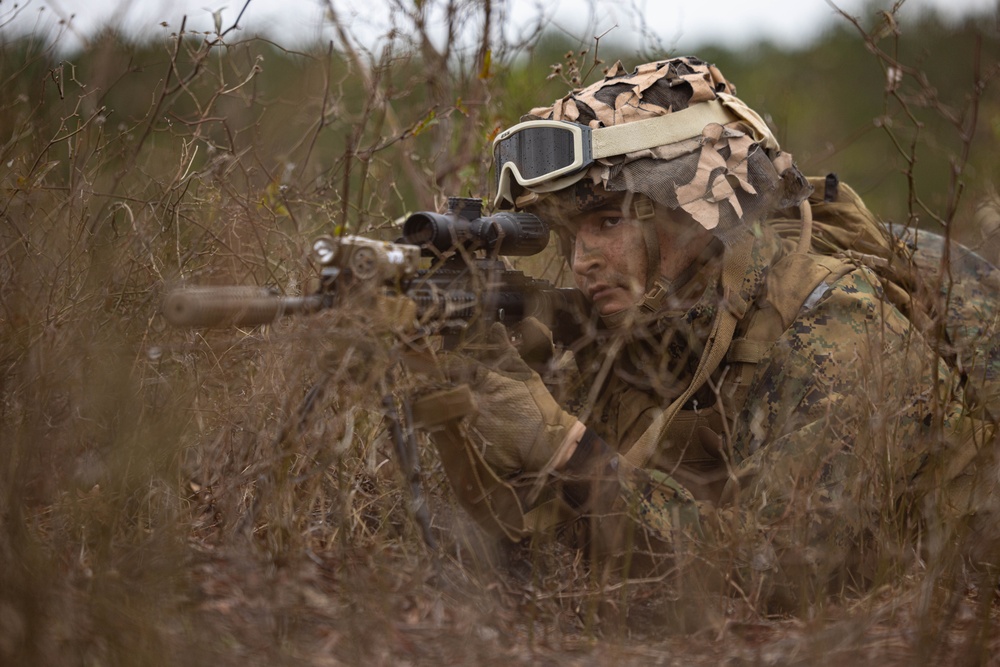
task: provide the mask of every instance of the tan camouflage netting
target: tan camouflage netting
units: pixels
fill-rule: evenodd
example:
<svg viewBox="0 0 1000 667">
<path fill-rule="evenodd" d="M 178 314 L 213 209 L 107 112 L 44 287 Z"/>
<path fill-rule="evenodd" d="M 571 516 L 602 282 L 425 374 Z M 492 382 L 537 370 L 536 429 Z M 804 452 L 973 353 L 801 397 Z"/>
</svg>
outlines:
<svg viewBox="0 0 1000 667">
<path fill-rule="evenodd" d="M 724 126 L 717 123 L 708 124 L 700 135 L 670 144 L 601 159 L 584 172 L 543 187 L 528 188 L 538 194 L 562 187 L 561 198 L 571 197 L 579 210 L 595 205 L 594 186 L 600 183 L 607 192 L 638 192 L 671 209 L 681 208 L 706 228 L 715 230 L 720 236 L 740 222 L 752 223 L 776 209 L 798 204 L 812 190 L 787 153 L 782 152 L 774 136 L 759 115 L 734 96 L 735 90 L 716 67 L 690 56 L 640 65 L 629 75 L 618 61 L 600 82 L 572 92 L 551 106 L 535 108 L 521 120 L 567 120 L 594 128 L 608 127 L 660 116 L 718 99 L 734 120 Z M 530 195 L 517 202 L 528 204 L 538 198 Z"/>
</svg>

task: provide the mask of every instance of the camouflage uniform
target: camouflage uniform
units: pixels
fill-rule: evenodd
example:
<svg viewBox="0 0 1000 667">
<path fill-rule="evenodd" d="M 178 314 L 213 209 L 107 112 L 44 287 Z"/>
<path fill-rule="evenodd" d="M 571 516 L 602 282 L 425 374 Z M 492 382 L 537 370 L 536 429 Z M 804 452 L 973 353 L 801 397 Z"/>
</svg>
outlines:
<svg viewBox="0 0 1000 667">
<path fill-rule="evenodd" d="M 652 555 L 673 555 L 679 534 L 694 542 L 710 541 L 736 549 L 736 566 L 742 577 L 781 586 L 873 575 L 877 553 L 875 527 L 889 523 L 887 514 L 899 525 L 914 524 L 928 497 L 949 522 L 975 515 L 972 494 L 990 498 L 995 480 L 975 478 L 976 466 L 952 464 L 992 458 L 992 420 L 969 417 L 961 379 L 903 314 L 887 299 L 878 276 L 868 267 L 821 257 L 817 259 L 833 268 L 759 359 L 740 362 L 742 338 L 735 339 L 728 358 L 675 418 L 647 467 L 659 473 L 622 475 L 620 504 L 645 533 Z M 704 331 L 722 299 L 714 282 L 690 310 L 632 334 L 614 361 L 588 423 L 603 440 L 624 454 L 691 377 L 704 344 L 695 332 Z M 750 331 L 754 313 L 770 307 L 768 297 L 783 286 L 782 267 L 799 258 L 770 233 L 759 238 L 751 272 L 764 276 L 739 333 Z M 956 308 L 995 309 L 991 302 L 976 294 L 956 299 Z M 988 364 L 977 364 L 983 374 L 996 378 L 996 337 Z M 580 359 L 599 359 L 607 341 L 595 342 Z M 986 325 L 967 337 L 980 343 Z M 982 283 L 962 282 L 965 293 Z M 880 545 L 880 549 L 900 548 L 899 541 Z M 593 379 L 585 372 L 580 386 L 587 387 Z M 613 543 L 601 548 L 612 552 L 622 547 Z M 604 531 L 620 542 L 620 533 Z M 678 534 L 679 525 L 693 530 Z"/>
<path fill-rule="evenodd" d="M 924 309 L 895 283 L 884 283 L 864 258 L 820 252 L 796 238 L 809 209 L 796 206 L 812 189 L 759 117 L 733 96 L 735 91 L 714 67 L 690 57 L 641 66 L 629 75 L 617 64 L 603 81 L 532 112 L 527 118 L 565 120 L 601 128 L 721 100 L 733 122 L 707 125 L 700 136 L 599 161 L 584 172 L 545 187 L 513 190 L 516 205 L 551 219 L 593 208 L 606 193 L 629 192 L 688 215 L 717 236 L 692 274 L 670 282 L 650 275 L 649 292 L 627 322 L 611 317 L 574 350 L 578 382 L 553 390 L 601 442 L 587 442 L 574 465 L 608 446 L 621 456 L 582 467 L 604 481 L 586 490 L 570 479 L 568 498 L 588 520 L 594 548 L 653 566 L 677 567 L 677 554 L 718 550 L 714 557 L 700 560 L 727 578 L 734 569 L 743 581 L 780 589 L 805 581 L 817 586 L 849 576 L 873 576 L 876 544 L 911 553 L 908 540 L 931 521 L 988 532 L 996 474 L 976 475 L 993 468 L 994 422 L 985 411 L 1000 376 L 1000 355 L 995 332 L 997 271 L 987 264 L 968 260 L 957 267 L 982 279 L 932 284 L 932 308 Z M 849 215 L 870 216 L 850 190 L 818 182 L 811 200 L 821 218 L 842 203 Z M 932 236 L 917 251 L 916 264 L 926 270 L 935 256 Z M 902 244 L 898 256 L 907 258 L 911 291 L 918 280 Z M 705 368 L 715 345 L 725 354 Z M 980 396 L 978 406 L 968 399 L 973 383 Z M 852 238 L 834 251 L 859 247 Z"/>
</svg>

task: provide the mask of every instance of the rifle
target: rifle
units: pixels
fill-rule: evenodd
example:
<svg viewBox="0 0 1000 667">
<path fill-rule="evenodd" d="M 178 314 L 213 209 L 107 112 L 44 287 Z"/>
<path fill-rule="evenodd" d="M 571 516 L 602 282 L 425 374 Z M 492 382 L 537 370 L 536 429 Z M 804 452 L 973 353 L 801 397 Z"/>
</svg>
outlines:
<svg viewBox="0 0 1000 667">
<path fill-rule="evenodd" d="M 302 315 L 347 305 L 377 294 L 406 297 L 415 304 L 414 336 L 442 335 L 445 348 L 454 348 L 497 321 L 511 327 L 532 316 L 549 326 L 555 342 L 568 344 L 581 338 L 588 319 L 582 295 L 576 290 L 559 288 L 509 268 L 503 257 L 536 255 L 548 245 L 549 228 L 542 220 L 528 213 L 501 212 L 483 217 L 481 200 L 451 197 L 445 213 L 417 212 L 404 221 L 401 238 L 394 243 L 358 236 L 320 237 L 312 244 L 312 256 L 321 269 L 318 290 L 304 296 L 282 296 L 267 288 L 234 286 L 184 287 L 167 293 L 161 310 L 170 325 L 187 328 L 263 325 L 288 315 Z M 402 474 L 410 490 L 411 511 L 428 546 L 434 548 L 427 506 L 422 497 L 417 452 L 409 406 L 405 401 L 402 412 L 408 425 L 404 425 L 393 396 L 387 391 L 382 401 Z M 309 413 L 329 376 L 325 376 L 314 386 L 298 411 L 300 429 Z"/>
<path fill-rule="evenodd" d="M 400 240 L 391 243 L 354 235 L 338 237 L 322 236 L 314 241 L 311 254 L 320 267 L 319 289 L 305 296 L 280 296 L 269 288 L 236 286 L 184 287 L 167 293 L 161 310 L 169 323 L 177 327 L 202 328 L 225 326 L 252 326 L 270 323 L 284 316 L 306 314 L 339 306 L 360 295 L 380 290 L 387 295 L 405 296 L 415 303 L 419 334 L 442 334 L 451 348 L 471 329 L 497 322 L 510 326 L 534 316 L 551 328 L 555 341 L 570 342 L 579 338 L 585 318 L 582 297 L 575 289 L 556 288 L 552 284 L 509 268 L 502 257 L 537 255 L 548 245 L 549 227 L 536 216 L 526 213 L 502 212 L 483 218 L 481 200 L 451 197 L 446 213 L 418 212 L 405 219 Z M 430 266 L 421 269 L 421 258 L 430 258 Z"/>
</svg>

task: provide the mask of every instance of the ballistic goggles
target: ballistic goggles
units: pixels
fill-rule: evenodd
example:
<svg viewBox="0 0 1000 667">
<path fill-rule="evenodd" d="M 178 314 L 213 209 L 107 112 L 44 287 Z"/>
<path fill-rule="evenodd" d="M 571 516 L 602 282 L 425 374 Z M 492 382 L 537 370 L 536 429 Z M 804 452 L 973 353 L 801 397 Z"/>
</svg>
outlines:
<svg viewBox="0 0 1000 667">
<path fill-rule="evenodd" d="M 598 159 L 635 152 L 701 136 L 705 127 L 711 124 L 725 124 L 744 119 L 718 100 L 711 100 L 685 109 L 653 118 L 596 129 L 568 121 L 538 120 L 522 122 L 500 133 L 492 144 L 497 177 L 497 191 L 494 208 L 504 201 L 514 204 L 515 200 L 511 190 L 511 179 L 533 192 L 552 192 L 573 184 L 582 178 L 586 169 Z"/>
</svg>

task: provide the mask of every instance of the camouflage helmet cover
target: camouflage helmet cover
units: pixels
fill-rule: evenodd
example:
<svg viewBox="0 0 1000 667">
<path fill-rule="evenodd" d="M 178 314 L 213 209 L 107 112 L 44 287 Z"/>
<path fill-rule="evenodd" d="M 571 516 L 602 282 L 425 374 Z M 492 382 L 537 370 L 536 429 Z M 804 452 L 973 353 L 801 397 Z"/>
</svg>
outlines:
<svg viewBox="0 0 1000 667">
<path fill-rule="evenodd" d="M 732 122 L 709 122 L 698 136 L 686 137 L 672 143 L 597 160 L 589 169 L 559 183 L 561 199 L 570 198 L 570 205 L 580 210 L 595 206 L 595 185 L 602 185 L 605 192 L 640 192 L 661 205 L 687 212 L 704 227 L 721 233 L 741 222 L 755 222 L 775 209 L 795 205 L 807 196 L 812 189 L 793 163 L 791 155 L 782 152 L 774 136 L 761 117 L 735 96 L 735 89 L 715 66 L 690 56 L 639 65 L 631 74 L 618 62 L 609 69 L 604 79 L 583 89 L 574 90 L 550 106 L 532 109 L 522 120 L 565 120 L 599 129 L 674 113 L 716 100 L 724 106 Z M 528 189 L 540 194 L 556 188 L 552 186 Z M 519 197 L 527 205 L 538 196 Z"/>
</svg>

